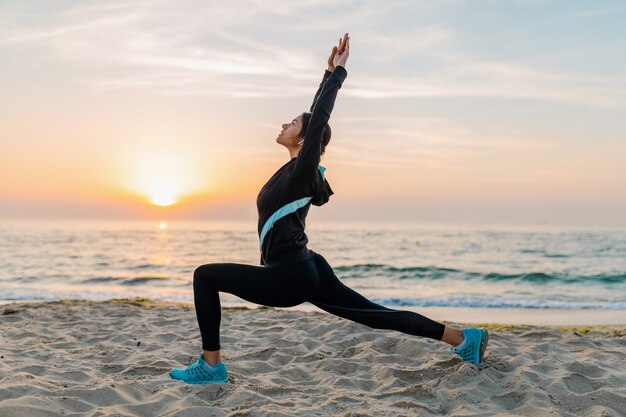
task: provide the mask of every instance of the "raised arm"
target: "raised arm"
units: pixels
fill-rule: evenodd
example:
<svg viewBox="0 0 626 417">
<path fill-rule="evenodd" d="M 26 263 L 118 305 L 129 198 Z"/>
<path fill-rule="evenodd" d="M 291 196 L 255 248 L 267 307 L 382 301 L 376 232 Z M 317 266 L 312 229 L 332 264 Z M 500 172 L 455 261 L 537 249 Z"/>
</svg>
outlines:
<svg viewBox="0 0 626 417">
<path fill-rule="evenodd" d="M 339 41 L 339 45 L 333 48 L 328 61 L 328 68 L 325 72 L 324 77 L 316 95 L 311 110 L 312 114 L 305 134 L 303 147 L 299 152 L 294 169 L 294 176 L 296 181 L 308 182 L 315 174 L 320 161 L 321 148 L 324 128 L 330 118 L 338 91 L 347 75 L 345 67 L 349 54 L 349 37 L 347 32 Z"/>
<path fill-rule="evenodd" d="M 328 66 L 323 75 L 322 80 L 314 97 L 314 99 L 309 112 L 313 112 L 314 108 L 320 93 L 325 82 L 335 68 L 334 58 L 338 52 L 341 54 L 345 48 L 344 44 L 340 38 L 339 46 L 343 48 L 339 50 L 338 46 L 333 46 L 330 54 L 327 61 Z"/>
<path fill-rule="evenodd" d="M 308 125 L 304 140 L 303 146 L 298 155 L 294 170 L 294 177 L 307 180 L 314 175 L 320 160 L 321 149 L 323 130 L 331 115 L 338 92 L 347 75 L 346 69 L 341 65 L 337 65 L 334 70 L 328 77 L 321 87 L 321 91 L 317 97 L 312 109 L 312 115 Z"/>
<path fill-rule="evenodd" d="M 314 108 L 320 94 L 323 86 L 324 84 L 328 78 L 332 73 L 333 72 L 327 69 L 324 72 L 322 80 L 314 97 L 313 102 L 311 106 L 309 111 L 312 112 Z"/>
</svg>

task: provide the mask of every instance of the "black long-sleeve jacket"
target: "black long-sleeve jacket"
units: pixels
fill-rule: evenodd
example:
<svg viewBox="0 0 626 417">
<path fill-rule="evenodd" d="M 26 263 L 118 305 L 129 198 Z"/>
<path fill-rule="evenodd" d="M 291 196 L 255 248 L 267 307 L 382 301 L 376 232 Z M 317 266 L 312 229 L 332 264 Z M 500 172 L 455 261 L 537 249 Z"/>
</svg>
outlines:
<svg viewBox="0 0 626 417">
<path fill-rule="evenodd" d="M 305 220 L 311 204 L 320 206 L 326 203 L 333 192 L 329 184 L 324 177 L 324 167 L 319 165 L 324 128 L 330 117 L 338 91 L 347 75 L 346 69 L 342 66 L 336 66 L 333 72 L 326 70 L 315 96 L 311 109 L 312 114 L 305 136 L 303 146 L 298 155 L 277 170 L 262 188 L 257 196 L 257 207 L 259 215 L 258 226 L 261 255 L 261 264 L 272 267 L 289 264 L 311 258 L 315 254 L 307 248 L 308 238 L 305 233 Z"/>
</svg>

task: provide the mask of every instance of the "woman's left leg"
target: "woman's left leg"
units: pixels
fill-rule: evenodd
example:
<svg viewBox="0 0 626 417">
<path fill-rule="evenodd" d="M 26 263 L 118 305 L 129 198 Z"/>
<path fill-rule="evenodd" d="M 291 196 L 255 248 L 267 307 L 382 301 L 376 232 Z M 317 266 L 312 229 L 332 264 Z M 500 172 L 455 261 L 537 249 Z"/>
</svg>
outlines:
<svg viewBox="0 0 626 417">
<path fill-rule="evenodd" d="M 277 307 L 291 307 L 305 302 L 309 295 L 317 290 L 319 283 L 318 272 L 312 260 L 290 265 L 272 268 L 268 267 L 234 263 L 214 263 L 202 265 L 195 270 L 193 281 L 195 310 L 202 338 L 202 349 L 208 353 L 219 351 L 221 347 L 219 337 L 221 317 L 221 306 L 218 292 L 226 292 L 256 304 Z"/>
<path fill-rule="evenodd" d="M 202 265 L 195 270 L 193 283 L 196 314 L 202 338 L 203 353 L 199 355 L 197 362 L 184 369 L 172 369 L 169 375 L 174 379 L 196 384 L 201 383 L 223 383 L 228 381 L 226 366 L 220 361 L 220 342 L 219 335 L 221 316 L 221 309 L 219 291 L 230 293 L 252 303 L 278 307 L 294 306 L 305 302 L 311 293 L 315 293 L 319 285 L 319 276 L 315 263 L 310 259 L 300 262 L 275 268 L 235 263 L 215 263 Z"/>
</svg>

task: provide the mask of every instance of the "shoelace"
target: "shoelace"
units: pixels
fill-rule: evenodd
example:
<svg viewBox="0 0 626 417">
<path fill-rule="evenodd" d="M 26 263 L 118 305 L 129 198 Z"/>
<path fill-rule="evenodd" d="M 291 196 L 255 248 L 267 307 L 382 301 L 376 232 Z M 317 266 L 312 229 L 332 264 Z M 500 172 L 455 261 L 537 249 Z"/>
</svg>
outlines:
<svg viewBox="0 0 626 417">
<path fill-rule="evenodd" d="M 207 371 L 202 368 L 200 364 L 196 362 L 188 367 L 185 371 L 186 375 L 192 376 L 196 378 L 201 377 L 205 379 L 212 379 L 212 375 L 210 375 Z"/>
<path fill-rule="evenodd" d="M 459 354 L 463 360 L 467 360 L 472 359 L 476 360 L 474 353 L 475 351 L 475 343 L 472 341 L 468 341 L 464 347 L 460 350 L 459 351 L 455 350 L 454 352 Z"/>
<path fill-rule="evenodd" d="M 197 362 L 192 365 L 188 365 L 190 366 L 184 371 L 188 374 L 192 373 L 194 378 L 198 379 L 202 379 L 206 380 L 210 379 L 214 379 L 214 375 L 213 375 L 208 371 L 202 367 L 203 366 L 199 363 Z"/>
</svg>

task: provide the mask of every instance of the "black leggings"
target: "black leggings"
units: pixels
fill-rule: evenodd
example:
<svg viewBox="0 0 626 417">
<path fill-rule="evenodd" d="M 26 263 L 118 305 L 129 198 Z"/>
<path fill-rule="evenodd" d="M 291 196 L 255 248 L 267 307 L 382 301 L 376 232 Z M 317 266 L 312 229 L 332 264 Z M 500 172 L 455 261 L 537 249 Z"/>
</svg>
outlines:
<svg viewBox="0 0 626 417">
<path fill-rule="evenodd" d="M 324 257 L 316 253 L 311 259 L 284 266 L 270 267 L 231 263 L 214 263 L 202 265 L 195 270 L 193 283 L 195 308 L 202 338 L 202 349 L 209 351 L 220 350 L 219 330 L 221 319 L 221 307 L 218 291 L 227 292 L 252 303 L 275 307 L 292 307 L 308 301 L 321 309 L 338 316 L 378 329 L 392 329 L 408 334 L 441 340 L 445 326 L 417 313 L 407 311 L 390 309 L 372 302 L 343 284 L 337 277 Z"/>
</svg>

